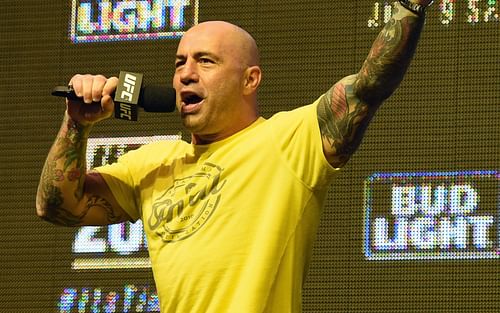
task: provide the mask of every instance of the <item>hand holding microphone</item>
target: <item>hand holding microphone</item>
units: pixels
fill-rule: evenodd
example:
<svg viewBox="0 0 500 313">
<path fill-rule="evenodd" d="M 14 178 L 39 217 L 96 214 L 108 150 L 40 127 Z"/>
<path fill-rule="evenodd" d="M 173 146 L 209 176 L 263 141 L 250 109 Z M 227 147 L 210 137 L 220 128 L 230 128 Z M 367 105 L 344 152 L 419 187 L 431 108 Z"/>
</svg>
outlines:
<svg viewBox="0 0 500 313">
<path fill-rule="evenodd" d="M 67 87 L 56 87 L 52 94 L 58 96 L 63 96 L 67 98 L 66 102 L 67 106 L 67 114 L 76 122 L 82 125 L 89 125 L 110 117 L 113 113 L 114 109 L 114 103 L 111 95 L 116 89 L 118 78 L 112 77 L 108 79 L 101 75 L 82 75 L 78 74 L 72 77 Z M 66 88 L 66 92 L 62 91 Z"/>
<path fill-rule="evenodd" d="M 142 86 L 142 74 L 122 71 L 120 74 L 120 78 L 114 77 L 107 78 L 101 75 L 76 75 L 72 77 L 68 86 L 56 86 L 52 92 L 52 95 L 66 97 L 67 101 L 68 113 L 71 118 L 83 125 L 91 124 L 110 117 L 114 112 L 116 118 L 137 121 L 137 106 L 142 106 L 146 112 L 171 112 L 175 110 L 175 91 L 172 87 L 154 85 Z"/>
</svg>

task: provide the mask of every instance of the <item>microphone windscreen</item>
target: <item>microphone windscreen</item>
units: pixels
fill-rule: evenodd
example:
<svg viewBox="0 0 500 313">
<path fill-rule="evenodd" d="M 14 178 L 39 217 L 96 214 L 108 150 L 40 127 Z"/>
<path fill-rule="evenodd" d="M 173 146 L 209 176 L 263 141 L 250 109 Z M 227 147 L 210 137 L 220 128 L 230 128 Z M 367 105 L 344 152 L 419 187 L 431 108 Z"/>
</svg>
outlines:
<svg viewBox="0 0 500 313">
<path fill-rule="evenodd" d="M 175 111 L 176 107 L 176 93 L 174 88 L 164 85 L 147 85 L 142 87 L 138 102 L 139 106 L 143 107 L 144 111 L 149 112 L 171 112 Z"/>
</svg>

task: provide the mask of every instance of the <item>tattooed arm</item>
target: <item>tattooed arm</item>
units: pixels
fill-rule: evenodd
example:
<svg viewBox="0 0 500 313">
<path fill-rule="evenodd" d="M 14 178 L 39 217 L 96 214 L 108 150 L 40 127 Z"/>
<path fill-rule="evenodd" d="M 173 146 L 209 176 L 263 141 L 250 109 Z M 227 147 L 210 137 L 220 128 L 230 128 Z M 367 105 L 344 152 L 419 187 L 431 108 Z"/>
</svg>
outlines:
<svg viewBox="0 0 500 313">
<path fill-rule="evenodd" d="M 126 213 L 120 207 L 100 174 L 92 172 L 86 173 L 86 153 L 87 139 L 91 128 L 94 123 L 110 116 L 112 112 L 112 102 L 109 95 L 116 85 L 115 79 L 107 80 L 103 76 L 77 75 L 71 81 L 77 95 L 84 98 L 84 102 L 78 101 L 68 101 L 65 117 L 56 139 L 47 157 L 40 180 L 37 193 L 36 204 L 38 216 L 52 223 L 67 226 L 94 225 L 103 225 L 121 222 L 130 219 Z"/>
<path fill-rule="evenodd" d="M 323 148 L 326 158 L 333 167 L 340 167 L 344 165 L 360 144 L 363 135 L 376 110 L 395 90 L 399 85 L 409 65 L 416 48 L 417 42 L 424 23 L 424 18 L 423 14 L 418 15 L 396 2 L 393 15 L 376 39 L 361 69 L 357 74 L 345 77 L 335 84 L 321 99 L 317 109 L 318 113 L 318 120 L 323 142 Z M 414 1 L 412 2 L 425 6 L 432 2 L 426 0 Z"/>
</svg>

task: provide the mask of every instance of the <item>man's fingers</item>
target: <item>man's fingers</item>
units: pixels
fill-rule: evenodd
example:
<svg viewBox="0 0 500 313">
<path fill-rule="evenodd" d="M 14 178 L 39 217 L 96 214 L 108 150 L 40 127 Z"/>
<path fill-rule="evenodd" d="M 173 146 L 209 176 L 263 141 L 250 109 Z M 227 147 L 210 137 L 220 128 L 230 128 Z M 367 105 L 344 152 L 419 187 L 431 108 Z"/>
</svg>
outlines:
<svg viewBox="0 0 500 313">
<path fill-rule="evenodd" d="M 93 77 L 90 75 L 84 75 L 82 78 L 82 93 L 83 101 L 88 104 L 92 103 L 93 101 L 92 97 Z"/>
<path fill-rule="evenodd" d="M 88 74 L 84 75 L 77 74 L 71 79 L 69 84 L 73 86 L 74 91 L 77 97 L 83 98 L 83 102 L 89 104 L 93 102 L 100 102 L 103 95 L 111 94 L 114 90 L 116 88 L 117 80 L 113 79 L 109 80 L 102 75 L 92 75 Z"/>
<path fill-rule="evenodd" d="M 111 95 L 115 92 L 118 82 L 118 78 L 116 77 L 111 77 L 106 80 L 106 82 L 103 87 L 102 92 L 102 97 L 101 104 L 102 110 L 107 116 L 111 116 L 114 110 L 114 104 L 113 99 Z"/>
<path fill-rule="evenodd" d="M 82 98 L 84 104 L 80 101 L 67 101 L 68 107 L 68 113 L 74 120 L 84 124 L 89 124 L 94 123 L 109 117 L 113 114 L 114 108 L 114 103 L 111 94 L 115 91 L 118 81 L 117 77 L 113 77 L 109 79 L 102 75 L 91 75 L 89 74 L 83 75 L 78 74 L 73 76 L 69 83 L 72 86 L 77 97 Z"/>
<path fill-rule="evenodd" d="M 118 78 L 116 77 L 111 77 L 109 78 L 108 78 L 103 88 L 102 95 L 102 96 L 109 95 L 110 95 L 115 92 L 118 82 Z"/>
<path fill-rule="evenodd" d="M 103 89 L 105 85 L 107 80 L 105 76 L 99 75 L 98 75 L 93 77 L 92 92 L 92 101 L 95 102 L 100 102 L 103 95 Z"/>
<path fill-rule="evenodd" d="M 82 83 L 81 76 L 83 75 L 78 74 L 73 76 L 69 83 L 70 87 L 71 85 L 77 97 L 82 97 Z"/>
</svg>

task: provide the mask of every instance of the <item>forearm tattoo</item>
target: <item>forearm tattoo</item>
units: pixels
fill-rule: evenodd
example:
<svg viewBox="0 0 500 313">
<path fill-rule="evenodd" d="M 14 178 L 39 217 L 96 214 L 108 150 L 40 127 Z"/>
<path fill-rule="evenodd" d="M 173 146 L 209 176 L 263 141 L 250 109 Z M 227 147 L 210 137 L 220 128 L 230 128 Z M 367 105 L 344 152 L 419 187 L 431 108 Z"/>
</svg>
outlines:
<svg viewBox="0 0 500 313">
<path fill-rule="evenodd" d="M 362 101 L 371 104 L 379 104 L 391 95 L 399 85 L 403 78 L 414 54 L 423 25 L 424 19 L 413 14 L 396 3 L 393 16 L 380 33 L 374 42 L 368 56 L 365 61 L 360 71 L 354 84 L 354 92 Z"/>
<path fill-rule="evenodd" d="M 337 83 L 321 98 L 317 108 L 319 126 L 324 144 L 326 144 L 331 157 L 330 163 L 340 166 L 344 164 L 359 145 L 370 120 L 380 104 L 393 93 L 400 83 L 406 71 L 414 53 L 423 24 L 423 19 L 403 9 L 396 3 L 394 15 L 377 37 L 359 73 L 355 75 L 348 76 Z"/>
<path fill-rule="evenodd" d="M 66 118 L 63 126 L 50 152 L 43 169 L 38 189 L 37 198 L 38 207 L 44 209 L 43 218 L 57 224 L 72 226 L 76 225 L 87 213 L 88 209 L 83 211 L 81 214 L 75 215 L 65 208 L 65 202 L 75 203 L 82 199 L 86 167 L 85 158 L 87 137 L 89 129 L 74 122 Z M 73 194 L 72 199 L 64 199 L 62 194 Z M 67 193 L 68 188 L 72 190 Z"/>
</svg>

